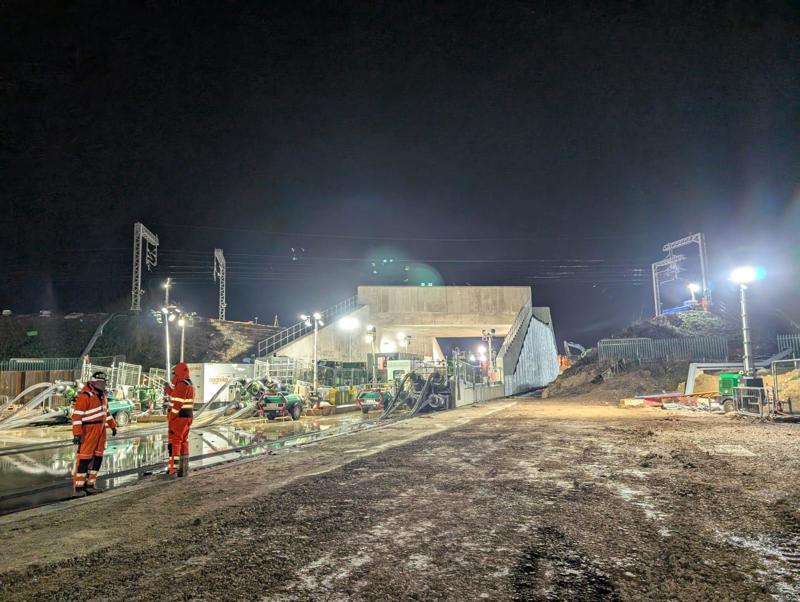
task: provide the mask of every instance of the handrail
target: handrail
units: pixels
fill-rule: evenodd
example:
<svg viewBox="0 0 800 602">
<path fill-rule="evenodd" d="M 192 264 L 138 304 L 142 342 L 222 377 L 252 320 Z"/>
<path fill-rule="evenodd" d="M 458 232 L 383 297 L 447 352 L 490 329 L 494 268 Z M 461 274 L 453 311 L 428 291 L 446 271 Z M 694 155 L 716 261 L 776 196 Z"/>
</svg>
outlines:
<svg viewBox="0 0 800 602">
<path fill-rule="evenodd" d="M 313 325 L 308 326 L 305 321 L 300 321 L 259 342 L 258 347 L 258 357 L 263 357 L 268 356 L 281 348 L 313 331 Z M 353 296 L 321 312 L 321 317 L 324 322 L 329 323 L 341 315 L 351 312 L 357 308 L 357 297 Z"/>
<path fill-rule="evenodd" d="M 502 364 L 504 375 L 510 375 L 515 373 L 517 365 L 524 341 L 530 322 L 533 318 L 533 308 L 531 304 L 525 304 L 520 310 L 500 349 L 497 354 L 497 358 Z M 507 361 L 509 359 L 513 361 Z"/>
</svg>

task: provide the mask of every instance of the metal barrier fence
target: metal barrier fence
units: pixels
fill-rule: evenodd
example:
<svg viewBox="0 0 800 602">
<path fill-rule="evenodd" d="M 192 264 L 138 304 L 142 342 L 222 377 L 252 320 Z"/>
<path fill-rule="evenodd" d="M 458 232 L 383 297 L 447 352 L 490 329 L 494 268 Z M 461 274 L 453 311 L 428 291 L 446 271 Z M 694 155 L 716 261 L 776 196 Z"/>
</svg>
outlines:
<svg viewBox="0 0 800 602">
<path fill-rule="evenodd" d="M 148 372 L 147 379 L 147 384 L 153 386 L 167 382 L 168 382 L 166 370 L 165 369 L 155 368 L 151 367 Z"/>
<path fill-rule="evenodd" d="M 800 334 L 783 334 L 781 335 L 777 335 L 777 341 L 779 352 L 790 348 L 793 352 L 793 357 L 800 357 Z"/>
<path fill-rule="evenodd" d="M 604 339 L 598 342 L 598 358 L 600 362 L 635 361 L 641 363 L 660 361 L 728 361 L 728 345 L 727 338 L 723 336 L 706 336 L 665 339 L 633 338 L 629 339 Z"/>
<path fill-rule="evenodd" d="M 138 386 L 141 382 L 141 377 L 142 369 L 141 365 L 137 365 L 124 362 L 119 362 L 114 368 L 112 372 L 113 378 L 112 387 L 122 386 Z"/>
<path fill-rule="evenodd" d="M 261 357 L 267 356 L 284 346 L 312 332 L 314 327 L 313 324 L 309 326 L 305 321 L 301 321 L 280 331 L 274 335 L 259 342 L 258 347 L 258 356 Z M 337 318 L 353 311 L 357 308 L 357 297 L 354 296 L 341 302 L 336 305 L 321 312 L 321 319 L 326 325 L 331 323 Z"/>
<path fill-rule="evenodd" d="M 0 372 L 7 371 L 23 371 L 80 370 L 83 364 L 83 358 L 11 358 L 8 360 L 0 361 Z M 124 361 L 125 356 L 105 356 L 91 359 L 93 363 L 105 365 L 110 365 L 116 361 Z"/>
<path fill-rule="evenodd" d="M 0 404 L 8 402 L 28 388 L 39 383 L 59 381 L 84 381 L 89 377 L 84 373 L 87 368 L 91 373 L 91 365 L 84 366 L 82 358 L 13 358 L 0 362 Z M 92 359 L 110 367 L 124 358 L 124 356 L 108 356 Z M 23 401 L 29 401 L 30 396 L 26 396 Z M 43 406 L 48 407 L 49 403 Z"/>
<path fill-rule="evenodd" d="M 313 361 L 278 356 L 255 360 L 255 378 L 268 376 L 288 386 L 292 386 L 297 382 L 313 382 Z M 333 367 L 320 365 L 317 370 L 318 384 L 322 386 L 355 386 L 370 382 L 372 373 L 365 367 Z"/>
</svg>

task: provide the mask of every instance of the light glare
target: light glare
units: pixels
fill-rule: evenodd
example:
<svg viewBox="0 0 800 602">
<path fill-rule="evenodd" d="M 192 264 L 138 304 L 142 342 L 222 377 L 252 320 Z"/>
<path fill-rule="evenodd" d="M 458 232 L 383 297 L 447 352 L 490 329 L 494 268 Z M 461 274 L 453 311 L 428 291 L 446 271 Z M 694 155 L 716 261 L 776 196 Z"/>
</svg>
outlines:
<svg viewBox="0 0 800 602">
<path fill-rule="evenodd" d="M 755 268 L 751 266 L 742 266 L 733 270 L 730 277 L 731 281 L 738 284 L 745 284 L 753 282 L 756 279 L 757 273 Z"/>
<path fill-rule="evenodd" d="M 344 330 L 353 330 L 359 327 L 359 320 L 351 316 L 345 316 L 338 321 L 339 327 Z"/>
</svg>

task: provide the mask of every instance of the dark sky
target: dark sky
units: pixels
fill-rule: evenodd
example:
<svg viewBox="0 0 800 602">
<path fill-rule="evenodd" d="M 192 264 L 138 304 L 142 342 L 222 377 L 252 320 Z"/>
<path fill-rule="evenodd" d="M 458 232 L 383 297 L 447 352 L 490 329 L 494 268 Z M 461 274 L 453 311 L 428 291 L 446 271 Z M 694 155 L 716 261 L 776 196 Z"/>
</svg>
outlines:
<svg viewBox="0 0 800 602">
<path fill-rule="evenodd" d="M 269 320 L 277 312 L 286 323 L 297 313 L 322 308 L 353 294 L 358 283 L 413 283 L 427 264 L 435 275 L 422 278 L 448 284 L 531 284 L 536 304 L 551 305 L 559 336 L 588 343 L 652 311 L 649 263 L 662 257 L 661 244 L 699 230 L 707 234 L 715 293 L 722 300 L 733 291 L 724 276 L 737 261 L 754 261 L 767 266 L 768 282 L 753 294 L 764 312 L 782 311 L 800 322 L 795 268 L 800 216 L 800 7 L 796 2 L 388 2 L 76 2 L 1 2 L 2 186 L 0 305 L 19 311 L 90 309 L 129 304 L 131 231 L 138 219 L 161 237 L 162 252 L 150 286 L 170 274 L 178 278 L 174 296 L 188 308 L 213 316 L 217 291 L 209 273 L 213 247 L 223 247 L 230 261 L 228 318 Z M 669 301 L 680 303 L 689 274 Z"/>
</svg>

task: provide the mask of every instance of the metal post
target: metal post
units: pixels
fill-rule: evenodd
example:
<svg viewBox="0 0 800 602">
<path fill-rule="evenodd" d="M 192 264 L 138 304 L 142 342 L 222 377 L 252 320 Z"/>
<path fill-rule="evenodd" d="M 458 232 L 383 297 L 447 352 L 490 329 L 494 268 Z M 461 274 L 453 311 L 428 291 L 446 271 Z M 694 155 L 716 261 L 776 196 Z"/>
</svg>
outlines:
<svg viewBox="0 0 800 602">
<path fill-rule="evenodd" d="M 165 291 L 165 304 L 163 310 L 163 318 L 165 326 L 165 365 L 166 371 L 165 380 L 169 382 L 169 378 L 171 366 L 170 355 L 169 317 L 169 289 L 171 285 L 171 278 L 168 277 L 164 285 Z"/>
<path fill-rule="evenodd" d="M 655 316 L 659 316 L 661 312 L 660 307 L 660 294 L 657 270 L 657 266 L 654 262 L 652 265 L 652 270 L 653 290 L 655 310 Z"/>
<path fill-rule="evenodd" d="M 167 314 L 164 315 L 165 333 L 165 364 L 166 374 L 165 379 L 169 382 L 170 366 L 170 350 L 169 323 L 168 316 Z"/>
<path fill-rule="evenodd" d="M 181 333 L 180 356 L 180 362 L 182 363 L 184 362 L 185 332 L 185 326 L 186 328 L 185 322 L 181 324 Z"/>
<path fill-rule="evenodd" d="M 316 394 L 318 382 L 318 369 L 317 362 L 318 364 L 317 351 L 318 329 L 318 320 L 314 316 L 314 327 L 313 350 L 313 390 Z"/>
<path fill-rule="evenodd" d="M 699 232 L 697 239 L 698 239 L 699 254 L 701 274 L 702 290 L 702 296 L 705 297 L 707 303 L 709 302 L 709 298 L 707 278 L 707 259 L 704 234 Z"/>
<path fill-rule="evenodd" d="M 372 351 L 372 381 L 373 387 L 377 386 L 377 360 L 375 346 L 375 335 L 373 335 L 371 343 Z"/>
<path fill-rule="evenodd" d="M 493 348 L 493 340 L 492 333 L 490 330 L 488 333 L 488 340 L 489 362 L 489 382 L 491 383 L 494 376 Z"/>
<path fill-rule="evenodd" d="M 754 375 L 753 362 L 749 323 L 746 304 L 746 284 L 740 284 L 740 297 L 742 325 L 743 347 L 743 368 L 745 377 L 751 377 Z"/>
</svg>

